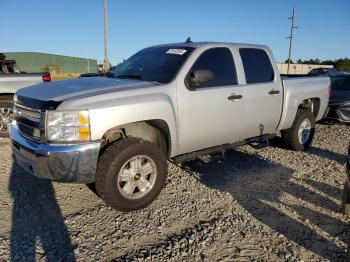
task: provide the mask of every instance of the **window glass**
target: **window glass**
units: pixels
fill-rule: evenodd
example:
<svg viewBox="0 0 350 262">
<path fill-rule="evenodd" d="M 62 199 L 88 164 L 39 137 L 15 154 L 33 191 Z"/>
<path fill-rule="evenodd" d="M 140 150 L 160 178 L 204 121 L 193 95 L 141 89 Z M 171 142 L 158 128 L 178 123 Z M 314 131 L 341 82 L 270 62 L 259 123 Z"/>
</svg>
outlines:
<svg viewBox="0 0 350 262">
<path fill-rule="evenodd" d="M 237 80 L 236 71 L 231 51 L 227 48 L 213 48 L 203 52 L 197 60 L 192 67 L 191 72 L 198 70 L 209 70 L 213 73 L 214 79 L 213 81 L 203 84 L 199 87 L 227 86 L 225 85 L 237 85 Z"/>
<path fill-rule="evenodd" d="M 175 76 L 194 48 L 183 46 L 162 46 L 158 47 L 152 47 L 141 50 L 122 63 L 111 70 L 108 75 L 109 77 L 124 78 L 133 78 L 148 81 L 154 81 L 162 83 L 169 83 Z"/>
<path fill-rule="evenodd" d="M 241 48 L 240 53 L 245 73 L 246 80 L 247 84 L 269 82 L 273 81 L 274 77 L 274 71 L 270 59 L 265 51 L 261 49 L 249 48 Z"/>
</svg>

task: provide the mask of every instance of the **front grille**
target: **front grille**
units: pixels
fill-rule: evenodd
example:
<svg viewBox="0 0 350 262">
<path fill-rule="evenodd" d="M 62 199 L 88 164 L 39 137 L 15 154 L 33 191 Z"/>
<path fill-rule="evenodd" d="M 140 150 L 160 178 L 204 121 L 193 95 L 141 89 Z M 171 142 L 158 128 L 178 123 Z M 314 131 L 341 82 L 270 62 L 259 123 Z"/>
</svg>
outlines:
<svg viewBox="0 0 350 262">
<path fill-rule="evenodd" d="M 24 136 L 37 140 L 39 140 L 41 135 L 40 132 L 41 117 L 42 113 L 39 111 L 41 110 L 33 109 L 17 104 L 15 104 L 14 111 L 16 120 L 20 131 Z"/>
<path fill-rule="evenodd" d="M 30 138 L 40 139 L 40 133 L 39 128 L 35 128 L 35 127 L 28 126 L 20 122 L 18 122 L 18 127 L 21 132 L 27 136 L 32 137 Z"/>
<path fill-rule="evenodd" d="M 41 114 L 39 110 L 31 109 L 23 107 L 17 104 L 15 106 L 15 113 L 23 118 L 26 118 L 35 122 L 40 122 L 40 118 Z"/>
</svg>

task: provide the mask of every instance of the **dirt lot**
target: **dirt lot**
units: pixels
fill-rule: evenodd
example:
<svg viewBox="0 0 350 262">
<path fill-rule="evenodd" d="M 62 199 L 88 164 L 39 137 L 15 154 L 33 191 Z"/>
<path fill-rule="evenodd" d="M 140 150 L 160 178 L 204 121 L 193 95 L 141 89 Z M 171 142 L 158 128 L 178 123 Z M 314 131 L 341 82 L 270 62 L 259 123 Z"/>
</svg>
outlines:
<svg viewBox="0 0 350 262">
<path fill-rule="evenodd" d="M 305 152 L 292 152 L 277 146 L 256 150 L 247 146 L 227 154 L 225 160 L 206 164 L 195 160 L 181 167 L 170 164 L 167 186 L 158 199 L 149 207 L 140 211 L 125 214 L 112 210 L 94 195 L 85 185 L 52 183 L 34 178 L 11 161 L 9 140 L 0 140 L 0 261 L 12 259 L 16 261 L 31 260 L 65 261 L 84 260 L 153 260 L 160 261 L 199 260 L 210 261 L 222 259 L 233 261 L 324 261 L 345 261 L 350 231 L 348 225 L 350 219 L 339 213 L 345 168 L 346 152 L 350 135 L 350 127 L 339 125 L 319 125 L 313 146 Z"/>
</svg>

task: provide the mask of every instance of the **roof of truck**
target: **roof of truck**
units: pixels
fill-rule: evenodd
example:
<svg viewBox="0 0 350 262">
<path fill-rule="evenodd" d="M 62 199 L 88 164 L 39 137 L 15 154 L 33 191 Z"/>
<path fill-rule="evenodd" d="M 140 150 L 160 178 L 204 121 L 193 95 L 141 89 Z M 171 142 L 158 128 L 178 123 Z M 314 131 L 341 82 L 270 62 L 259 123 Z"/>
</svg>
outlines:
<svg viewBox="0 0 350 262">
<path fill-rule="evenodd" d="M 212 42 L 208 41 L 206 42 L 187 42 L 173 43 L 157 45 L 158 46 L 177 46 L 186 47 L 184 46 L 190 47 L 197 48 L 201 46 L 208 46 L 223 45 L 242 46 L 242 45 L 253 48 L 256 48 L 267 47 L 263 45 L 250 44 L 242 43 L 218 42 Z"/>
</svg>

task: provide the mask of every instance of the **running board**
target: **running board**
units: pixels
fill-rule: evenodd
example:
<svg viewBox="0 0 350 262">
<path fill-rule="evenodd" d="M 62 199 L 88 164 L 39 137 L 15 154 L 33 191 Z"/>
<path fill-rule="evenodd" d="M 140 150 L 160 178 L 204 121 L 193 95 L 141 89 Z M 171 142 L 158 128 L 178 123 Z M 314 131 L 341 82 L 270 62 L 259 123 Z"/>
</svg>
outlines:
<svg viewBox="0 0 350 262">
<path fill-rule="evenodd" d="M 244 145 L 249 144 L 254 147 L 252 144 L 254 143 L 259 144 L 265 143 L 264 147 L 260 147 L 263 148 L 269 145 L 268 140 L 276 137 L 278 135 L 274 134 L 267 134 L 265 135 L 264 135 L 247 139 L 237 142 L 230 144 L 225 144 L 218 146 L 196 151 L 173 157 L 172 159 L 175 163 L 179 164 L 184 162 L 187 161 L 193 160 L 205 155 L 208 155 L 220 153 L 224 156 L 224 152 Z"/>
</svg>

